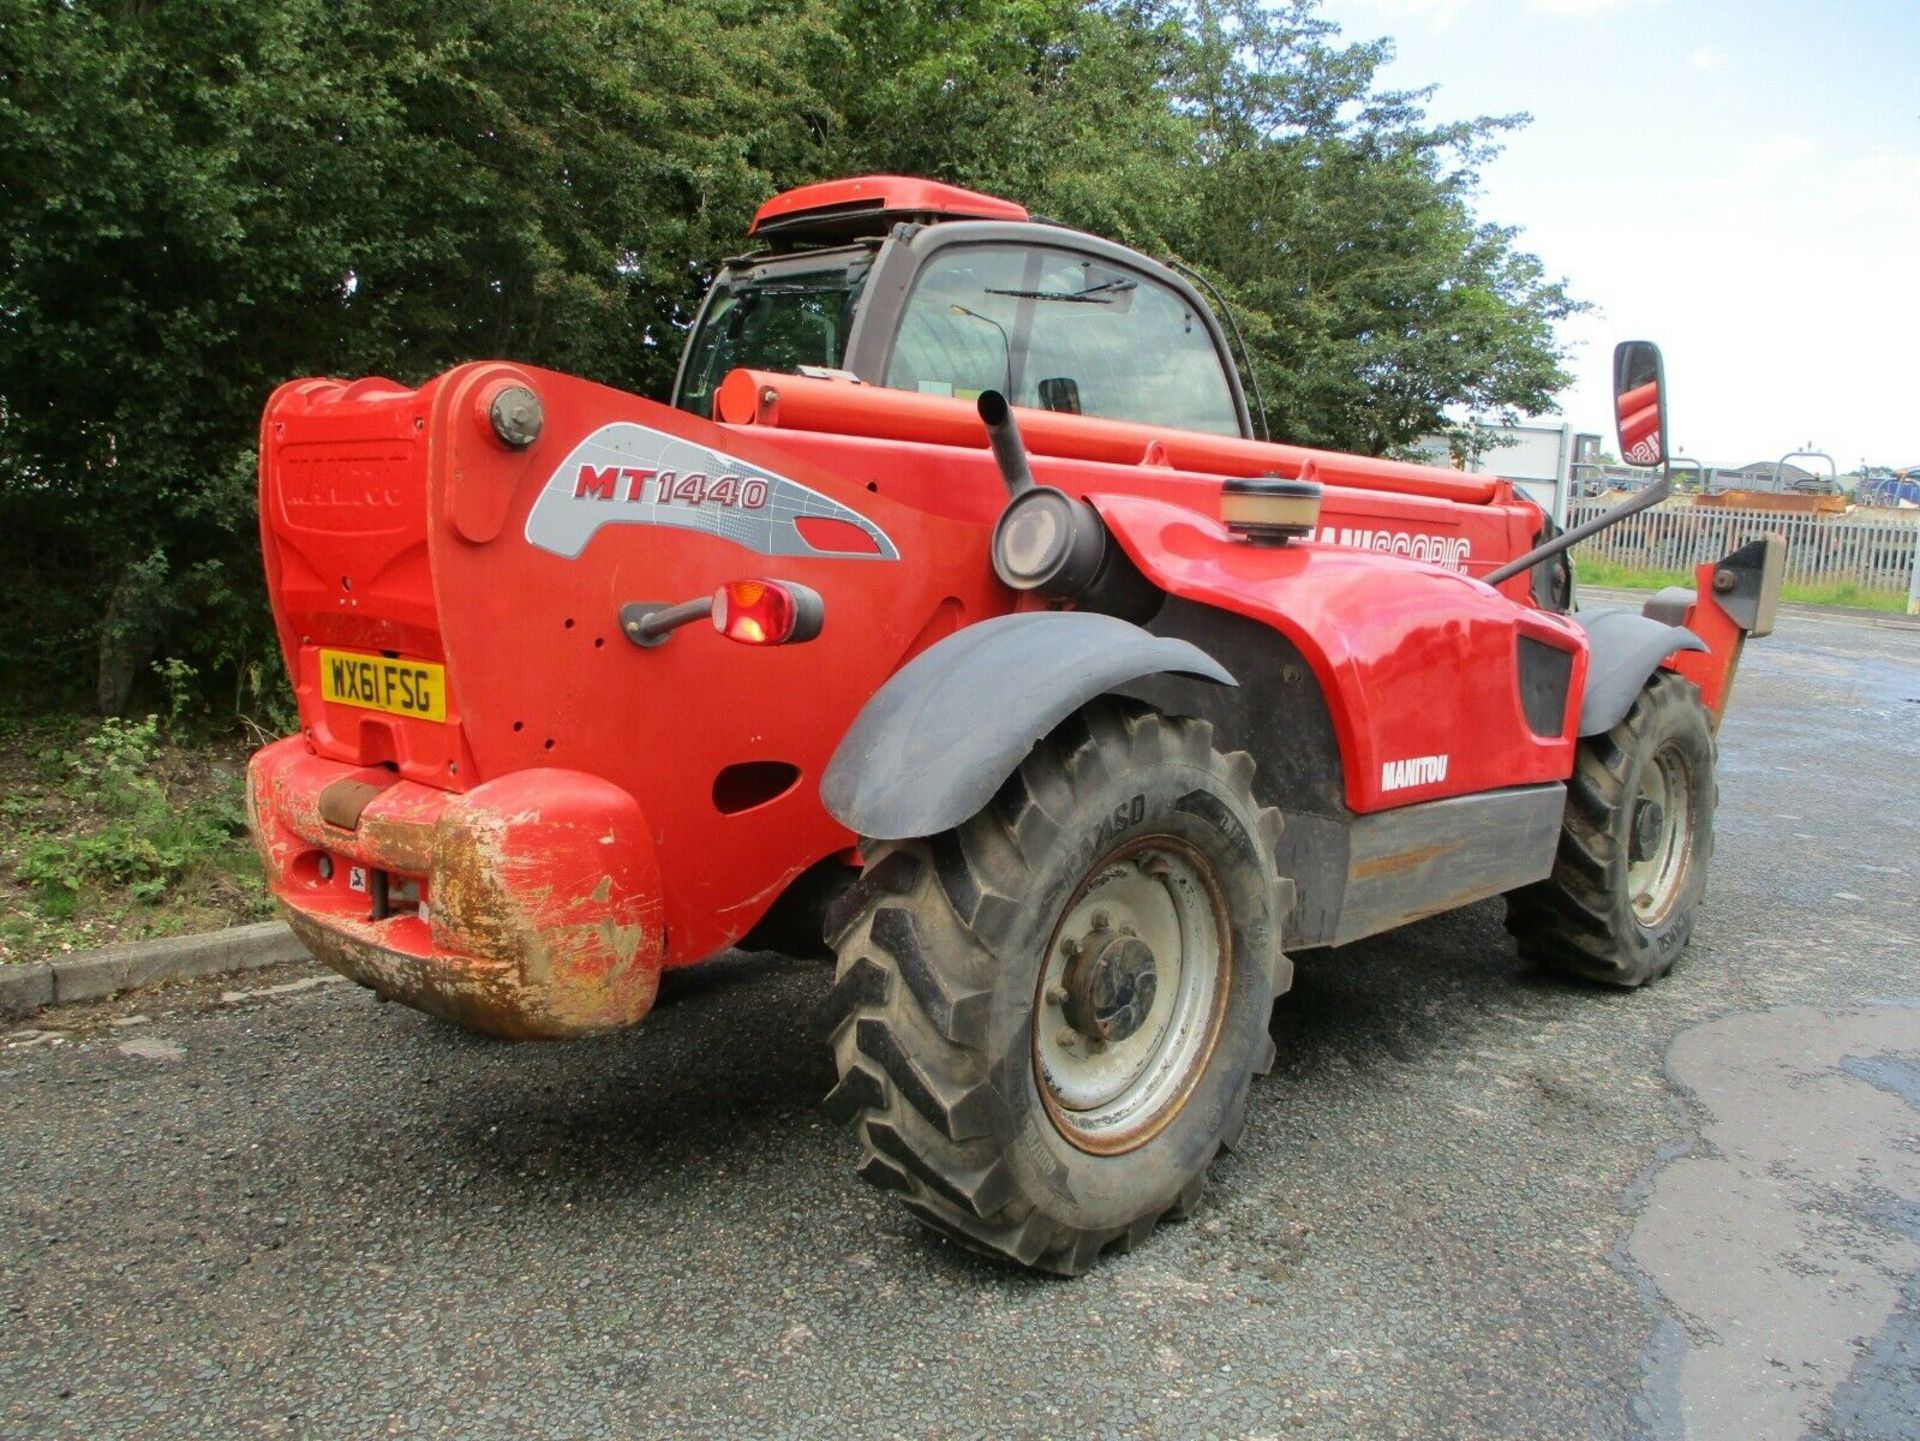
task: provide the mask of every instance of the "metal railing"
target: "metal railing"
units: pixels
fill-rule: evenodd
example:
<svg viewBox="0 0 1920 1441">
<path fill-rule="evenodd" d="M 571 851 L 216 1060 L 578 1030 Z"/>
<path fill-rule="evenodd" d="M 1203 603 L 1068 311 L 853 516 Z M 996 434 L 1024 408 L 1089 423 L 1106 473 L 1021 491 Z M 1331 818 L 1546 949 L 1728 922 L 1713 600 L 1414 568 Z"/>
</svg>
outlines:
<svg viewBox="0 0 1920 1441">
<path fill-rule="evenodd" d="M 1791 584 L 1851 583 L 1866 589 L 1910 594 L 1920 562 L 1920 523 L 1888 517 L 1798 515 L 1704 507 L 1656 508 L 1633 515 L 1582 542 L 1575 551 L 1575 562 L 1584 557 L 1603 559 L 1632 570 L 1690 573 L 1696 565 L 1716 559 L 1745 542 L 1768 532 L 1786 537 L 1785 580 Z M 1605 512 L 1605 504 L 1578 501 L 1567 508 L 1565 524 L 1568 529 Z"/>
</svg>

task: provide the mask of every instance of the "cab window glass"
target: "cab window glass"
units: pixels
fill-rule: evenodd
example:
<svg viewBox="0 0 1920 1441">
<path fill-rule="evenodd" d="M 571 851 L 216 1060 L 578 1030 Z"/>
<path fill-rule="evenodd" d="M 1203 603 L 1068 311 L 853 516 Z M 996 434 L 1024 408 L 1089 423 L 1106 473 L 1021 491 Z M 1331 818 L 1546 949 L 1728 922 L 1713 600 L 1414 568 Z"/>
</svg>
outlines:
<svg viewBox="0 0 1920 1441">
<path fill-rule="evenodd" d="M 841 266 L 824 271 L 792 273 L 755 281 L 721 280 L 716 284 L 700 328 L 690 344 L 683 388 L 677 404 L 702 416 L 711 415 L 713 392 L 726 375 L 739 366 L 793 374 L 803 366 L 840 367 L 864 268 Z"/>
<path fill-rule="evenodd" d="M 1006 392 L 1016 404 L 1223 434 L 1240 433 L 1228 381 L 1204 321 L 1178 294 L 1137 273 L 1065 251 L 1031 247 L 967 246 L 941 251 L 923 268 L 904 311 L 884 382 L 891 387 L 970 399 L 989 388 Z"/>
</svg>

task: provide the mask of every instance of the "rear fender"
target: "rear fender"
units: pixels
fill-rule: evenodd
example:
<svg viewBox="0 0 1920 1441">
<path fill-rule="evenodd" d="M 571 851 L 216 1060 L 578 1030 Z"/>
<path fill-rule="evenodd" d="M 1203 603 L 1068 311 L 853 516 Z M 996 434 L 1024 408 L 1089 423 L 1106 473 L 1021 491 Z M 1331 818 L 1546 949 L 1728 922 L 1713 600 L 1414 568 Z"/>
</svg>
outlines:
<svg viewBox="0 0 1920 1441">
<path fill-rule="evenodd" d="M 821 780 L 820 797 L 831 816 L 861 837 L 886 840 L 934 835 L 953 828 L 980 810 L 1035 744 L 1088 701 L 1123 684 L 1169 672 L 1230 686 L 1235 679 L 1191 642 L 1155 636 L 1129 622 L 1089 612 L 1048 612 L 1011 614 L 970 625 L 926 650 L 890 678 L 863 707 L 837 749 Z"/>
</svg>

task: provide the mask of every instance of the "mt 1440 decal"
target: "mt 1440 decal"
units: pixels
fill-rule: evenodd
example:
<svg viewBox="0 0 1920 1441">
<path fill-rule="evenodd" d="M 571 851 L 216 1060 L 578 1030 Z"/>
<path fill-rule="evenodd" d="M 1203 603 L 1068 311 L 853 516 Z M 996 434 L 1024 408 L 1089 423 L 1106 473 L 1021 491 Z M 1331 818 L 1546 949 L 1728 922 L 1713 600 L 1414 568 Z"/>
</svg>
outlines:
<svg viewBox="0 0 1920 1441">
<path fill-rule="evenodd" d="M 569 559 L 577 557 L 602 526 L 627 524 L 659 526 L 705 532 L 766 556 L 897 561 L 900 554 L 891 539 L 868 518 L 800 483 L 715 450 L 646 426 L 622 421 L 603 426 L 581 441 L 553 472 L 529 513 L 525 535 L 531 545 Z"/>
</svg>

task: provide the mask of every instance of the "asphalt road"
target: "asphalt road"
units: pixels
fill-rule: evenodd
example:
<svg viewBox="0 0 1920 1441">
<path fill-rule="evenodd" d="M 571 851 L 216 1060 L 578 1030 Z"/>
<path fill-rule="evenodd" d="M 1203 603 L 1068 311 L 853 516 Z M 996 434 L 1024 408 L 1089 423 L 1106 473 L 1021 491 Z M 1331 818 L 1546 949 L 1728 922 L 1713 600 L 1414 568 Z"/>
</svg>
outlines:
<svg viewBox="0 0 1920 1441">
<path fill-rule="evenodd" d="M 1719 849 L 1703 924 L 1675 976 L 1638 995 L 1567 986 L 1518 963 L 1491 903 L 1336 953 L 1307 955 L 1273 1022 L 1281 1063 L 1256 1090 L 1243 1149 L 1220 1163 L 1200 1214 L 1077 1283 L 1037 1278 L 978 1261 L 930 1236 L 849 1175 L 854 1145 L 818 1113 L 831 1065 L 810 1031 L 827 970 L 778 958 L 724 960 L 636 1031 L 604 1042 L 518 1047 L 477 1039 L 338 983 L 227 1001 L 207 985 L 54 1016 L 0 1044 L 0 1436 L 1516 1436 L 1887 1437 L 1920 1435 L 1920 913 L 1920 631 L 1797 615 L 1750 651 L 1722 737 Z"/>
</svg>

